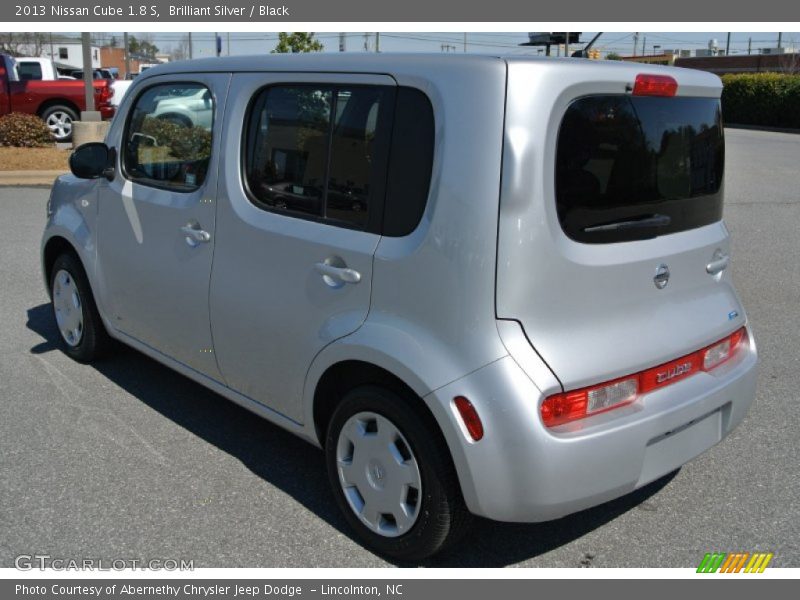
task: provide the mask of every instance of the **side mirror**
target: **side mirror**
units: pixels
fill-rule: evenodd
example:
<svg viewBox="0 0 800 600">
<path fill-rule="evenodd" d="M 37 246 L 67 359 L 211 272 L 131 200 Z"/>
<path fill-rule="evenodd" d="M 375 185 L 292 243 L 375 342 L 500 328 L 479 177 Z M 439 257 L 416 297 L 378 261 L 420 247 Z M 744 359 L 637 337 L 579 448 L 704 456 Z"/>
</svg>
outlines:
<svg viewBox="0 0 800 600">
<path fill-rule="evenodd" d="M 80 146 L 74 150 L 69 159 L 69 164 L 71 171 L 76 177 L 84 179 L 93 179 L 105 177 L 109 180 L 113 180 L 115 172 L 116 151 L 112 148 L 111 149 L 102 142 L 89 142 Z"/>
</svg>

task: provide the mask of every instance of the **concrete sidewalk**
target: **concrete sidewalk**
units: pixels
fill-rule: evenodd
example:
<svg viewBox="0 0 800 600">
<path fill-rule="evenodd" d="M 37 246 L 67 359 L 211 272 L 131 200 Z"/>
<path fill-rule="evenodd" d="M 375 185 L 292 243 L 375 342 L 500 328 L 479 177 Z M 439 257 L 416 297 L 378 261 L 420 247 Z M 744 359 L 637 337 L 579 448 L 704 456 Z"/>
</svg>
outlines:
<svg viewBox="0 0 800 600">
<path fill-rule="evenodd" d="M 52 170 L 35 171 L 25 170 L 18 170 L 16 171 L 0 171 L 0 187 L 14 186 L 37 187 L 50 187 L 56 177 L 68 171 Z"/>
</svg>

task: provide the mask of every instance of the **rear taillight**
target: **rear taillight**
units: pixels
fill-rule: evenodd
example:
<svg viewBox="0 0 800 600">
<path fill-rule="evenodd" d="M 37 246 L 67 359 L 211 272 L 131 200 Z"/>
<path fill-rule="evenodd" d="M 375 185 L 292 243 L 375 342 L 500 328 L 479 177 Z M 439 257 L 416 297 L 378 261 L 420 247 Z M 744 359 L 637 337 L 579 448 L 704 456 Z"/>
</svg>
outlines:
<svg viewBox="0 0 800 600">
<path fill-rule="evenodd" d="M 672 77 L 663 75 L 645 74 L 640 74 L 636 76 L 632 94 L 635 96 L 663 96 L 670 97 L 675 96 L 678 88 L 677 81 Z"/>
<path fill-rule="evenodd" d="M 107 85 L 99 87 L 95 88 L 95 92 L 98 96 L 98 102 L 102 104 L 108 104 L 114 93 L 113 87 Z"/>
<path fill-rule="evenodd" d="M 641 395 L 681 380 L 701 371 L 709 371 L 719 366 L 734 356 L 746 334 L 746 329 L 742 328 L 732 334 L 705 348 L 680 358 L 632 375 L 580 389 L 556 394 L 545 399 L 540 408 L 541 417 L 545 426 L 552 427 L 587 417 L 632 403 Z"/>
</svg>

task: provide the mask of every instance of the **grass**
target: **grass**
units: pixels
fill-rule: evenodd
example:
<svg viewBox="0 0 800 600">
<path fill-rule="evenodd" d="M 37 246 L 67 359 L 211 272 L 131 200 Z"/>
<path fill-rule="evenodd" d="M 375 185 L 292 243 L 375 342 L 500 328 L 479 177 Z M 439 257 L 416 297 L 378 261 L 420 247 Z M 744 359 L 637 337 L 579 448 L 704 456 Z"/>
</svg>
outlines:
<svg viewBox="0 0 800 600">
<path fill-rule="evenodd" d="M 63 150 L 55 148 L 22 148 L 0 147 L 0 171 L 20 171 L 59 170 L 65 172 L 69 171 L 68 160 L 71 153 L 69 149 Z"/>
</svg>

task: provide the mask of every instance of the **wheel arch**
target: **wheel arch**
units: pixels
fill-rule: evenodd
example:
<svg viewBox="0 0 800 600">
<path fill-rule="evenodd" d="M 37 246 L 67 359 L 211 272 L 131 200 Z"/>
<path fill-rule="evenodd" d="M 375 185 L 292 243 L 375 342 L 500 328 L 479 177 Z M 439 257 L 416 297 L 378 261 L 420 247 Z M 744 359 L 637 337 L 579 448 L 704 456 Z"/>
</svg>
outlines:
<svg viewBox="0 0 800 600">
<path fill-rule="evenodd" d="M 53 292 L 50 288 L 50 283 L 52 275 L 52 269 L 57 258 L 64 253 L 72 253 L 82 265 L 86 268 L 76 247 L 66 238 L 60 235 L 52 235 L 44 244 L 42 251 L 42 270 L 44 277 L 46 289 L 49 297 Z"/>
<path fill-rule="evenodd" d="M 327 426 L 338 404 L 347 391 L 365 385 L 375 385 L 389 389 L 416 406 L 425 420 L 436 425 L 437 429 L 441 430 L 433 414 L 418 393 L 399 377 L 384 367 L 363 360 L 345 359 L 330 365 L 321 375 L 314 389 L 312 411 L 314 432 L 319 443 L 324 446 Z"/>
<path fill-rule="evenodd" d="M 71 110 L 79 117 L 81 112 L 78 106 L 70 100 L 62 98 L 52 98 L 46 100 L 40 104 L 36 111 L 38 116 L 41 118 L 48 109 L 55 106 L 62 106 Z"/>
</svg>

